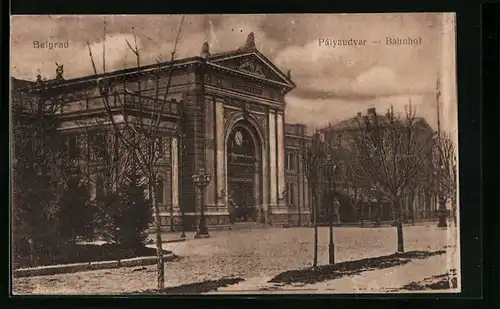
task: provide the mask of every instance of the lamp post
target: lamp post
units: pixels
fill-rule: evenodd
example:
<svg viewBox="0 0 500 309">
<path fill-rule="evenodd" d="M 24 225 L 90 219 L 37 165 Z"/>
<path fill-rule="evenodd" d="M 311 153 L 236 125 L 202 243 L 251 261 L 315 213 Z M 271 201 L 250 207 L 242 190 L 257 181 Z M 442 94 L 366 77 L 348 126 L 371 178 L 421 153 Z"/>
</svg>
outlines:
<svg viewBox="0 0 500 309">
<path fill-rule="evenodd" d="M 317 131 L 313 137 L 310 152 L 310 158 L 308 159 L 309 171 L 308 171 L 311 184 L 312 206 L 313 223 L 314 231 L 314 247 L 313 268 L 317 266 L 318 254 L 318 223 L 317 225 L 318 213 L 319 208 L 318 205 L 319 201 L 318 192 L 318 185 L 319 181 L 318 179 L 320 167 L 319 164 L 319 159 L 321 151 L 321 140 L 320 135 Z"/>
<path fill-rule="evenodd" d="M 333 179 L 335 171 L 337 167 L 334 163 L 332 157 L 329 153 L 326 158 L 324 166 L 327 178 L 327 188 L 329 207 L 328 206 L 329 216 L 329 264 L 335 264 L 335 248 L 333 236 L 333 219 L 334 211 L 333 207 L 336 207 L 338 202 L 334 196 L 334 192 L 333 188 L 334 184 L 334 179 Z"/>
<path fill-rule="evenodd" d="M 200 192 L 200 214 L 199 229 L 194 238 L 209 238 L 210 236 L 205 222 L 204 209 L 204 201 L 205 189 L 208 185 L 211 179 L 211 175 L 205 172 L 204 168 L 200 168 L 197 173 L 195 173 L 192 177 L 194 183 Z"/>
</svg>

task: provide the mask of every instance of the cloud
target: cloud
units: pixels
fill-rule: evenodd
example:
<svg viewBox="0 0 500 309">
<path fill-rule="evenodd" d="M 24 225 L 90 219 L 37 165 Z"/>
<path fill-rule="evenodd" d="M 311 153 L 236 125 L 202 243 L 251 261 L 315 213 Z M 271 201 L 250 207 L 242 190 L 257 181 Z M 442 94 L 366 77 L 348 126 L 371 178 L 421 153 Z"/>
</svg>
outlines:
<svg viewBox="0 0 500 309">
<path fill-rule="evenodd" d="M 418 108 L 418 113 L 426 117 L 432 126 L 435 121 L 435 86 L 439 68 L 443 66 L 443 60 L 452 57 L 443 53 L 441 19 L 440 14 L 319 14 L 185 15 L 179 43 L 175 58 L 181 58 L 199 55 L 204 41 L 209 42 L 212 53 L 234 50 L 244 44 L 249 32 L 254 32 L 258 49 L 285 72 L 290 69 L 297 88 L 287 95 L 287 122 L 303 122 L 312 126 L 343 119 L 371 107 L 384 110 L 392 104 L 396 110 L 403 110 L 410 98 Z M 170 59 L 181 20 L 181 15 L 130 15 L 82 16 L 15 16 L 11 18 L 11 71 L 13 76 L 33 80 L 38 72 L 50 79 L 55 76 L 55 62 L 64 64 L 66 78 L 85 76 L 93 73 L 86 42 L 90 41 L 97 69 L 102 72 L 103 25 L 106 20 L 106 66 L 108 71 L 135 66 L 135 57 L 126 44 L 126 40 L 133 44 L 135 32 L 141 55 L 141 63 L 149 64 Z M 372 44 L 374 40 L 384 41 L 387 36 L 422 37 L 423 44 L 419 46 L 386 46 L 382 44 Z M 318 46 L 321 38 L 368 40 L 364 47 L 330 47 Z M 33 49 L 33 40 L 69 40 L 69 48 L 49 50 Z M 443 95 L 445 115 L 456 113 L 456 97 Z M 447 77 L 443 82 L 443 92 L 451 93 L 455 90 L 454 77 Z M 448 116 L 447 125 L 456 128 L 456 119 Z"/>
<path fill-rule="evenodd" d="M 65 64 L 65 78 L 72 78 L 93 74 L 91 63 L 86 42 L 90 40 L 94 60 L 99 71 L 102 72 L 102 60 L 104 21 L 106 21 L 106 66 L 108 71 L 135 66 L 136 62 L 135 55 L 127 45 L 126 41 L 134 45 L 134 32 L 140 52 L 142 64 L 150 64 L 158 61 L 169 61 L 174 48 L 181 16 L 89 16 L 87 20 L 83 16 L 67 17 L 35 17 L 17 16 L 11 20 L 13 26 L 11 67 L 13 76 L 26 79 L 34 79 L 38 71 L 49 79 L 55 75 L 55 62 Z M 260 23 L 265 17 L 261 15 L 242 17 L 229 16 L 225 18 L 219 16 L 195 16 L 187 15 L 183 23 L 175 56 L 175 59 L 199 55 L 204 42 L 208 40 L 212 53 L 233 50 L 243 45 L 249 32 L 255 32 L 257 47 L 264 53 L 272 53 L 279 47 L 275 41 L 266 37 Z M 33 49 L 34 40 L 44 41 L 69 41 L 69 49 Z"/>
<path fill-rule="evenodd" d="M 330 124 L 334 124 L 338 122 L 356 116 L 357 112 L 366 113 L 367 108 L 376 108 L 378 113 L 384 114 L 393 106 L 394 112 L 402 117 L 405 115 L 405 108 L 410 104 L 415 108 L 416 116 L 425 118 L 431 127 L 436 129 L 437 117 L 436 109 L 427 107 L 430 103 L 435 102 L 435 98 L 430 95 L 415 95 L 409 96 L 405 95 L 366 99 L 360 100 L 348 100 L 336 98 L 320 99 L 308 99 L 291 94 L 286 97 L 287 106 L 285 110 L 287 122 L 294 123 L 307 123 L 310 131 Z"/>
</svg>

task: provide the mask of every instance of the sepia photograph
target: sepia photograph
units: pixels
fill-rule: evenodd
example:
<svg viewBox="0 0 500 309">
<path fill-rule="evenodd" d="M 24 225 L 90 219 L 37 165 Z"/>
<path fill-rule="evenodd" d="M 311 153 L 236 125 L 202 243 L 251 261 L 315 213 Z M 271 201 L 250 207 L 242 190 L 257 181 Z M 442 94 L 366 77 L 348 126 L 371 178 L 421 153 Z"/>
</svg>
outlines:
<svg viewBox="0 0 500 309">
<path fill-rule="evenodd" d="M 369 13 L 359 14 L 109 15 L 11 15 L 10 61 L 11 271 L 12 295 L 202 295 L 459 293 L 461 289 L 456 58 L 456 17 L 454 13 Z"/>
</svg>

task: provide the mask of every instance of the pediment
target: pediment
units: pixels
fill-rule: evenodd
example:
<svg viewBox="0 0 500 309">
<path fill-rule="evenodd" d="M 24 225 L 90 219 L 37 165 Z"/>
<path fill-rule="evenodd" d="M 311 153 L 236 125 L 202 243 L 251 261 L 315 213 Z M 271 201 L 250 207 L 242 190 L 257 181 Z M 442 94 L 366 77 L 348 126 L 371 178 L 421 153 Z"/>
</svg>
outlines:
<svg viewBox="0 0 500 309">
<path fill-rule="evenodd" d="M 237 71 L 257 77 L 284 84 L 291 87 L 295 86 L 292 81 L 271 62 L 263 56 L 254 52 L 254 53 L 223 58 L 210 61 L 214 64 L 233 70 Z"/>
</svg>

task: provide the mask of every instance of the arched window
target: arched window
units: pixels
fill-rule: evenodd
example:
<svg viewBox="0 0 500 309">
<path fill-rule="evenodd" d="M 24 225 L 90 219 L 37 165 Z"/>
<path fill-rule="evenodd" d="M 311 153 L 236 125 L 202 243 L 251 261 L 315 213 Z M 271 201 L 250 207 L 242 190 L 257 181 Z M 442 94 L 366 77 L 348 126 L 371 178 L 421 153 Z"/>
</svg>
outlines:
<svg viewBox="0 0 500 309">
<path fill-rule="evenodd" d="M 158 204 L 164 204 L 164 180 L 163 176 L 158 176 L 157 180 L 157 184 L 155 190 L 155 197 Z"/>
</svg>

